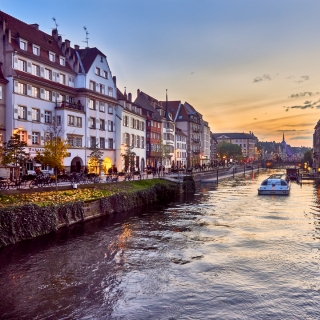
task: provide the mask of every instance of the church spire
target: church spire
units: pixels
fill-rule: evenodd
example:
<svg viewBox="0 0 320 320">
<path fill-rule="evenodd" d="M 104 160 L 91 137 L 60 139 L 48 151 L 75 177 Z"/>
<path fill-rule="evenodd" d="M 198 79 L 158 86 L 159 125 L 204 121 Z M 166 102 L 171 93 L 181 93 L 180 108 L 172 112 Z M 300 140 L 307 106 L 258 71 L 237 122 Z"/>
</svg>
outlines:
<svg viewBox="0 0 320 320">
<path fill-rule="evenodd" d="M 166 90 L 166 101 L 165 116 L 166 120 L 171 121 L 170 117 L 169 116 L 168 105 L 168 101 L 167 88 Z"/>
<path fill-rule="evenodd" d="M 283 142 L 285 142 L 284 133 L 283 131 Z"/>
</svg>

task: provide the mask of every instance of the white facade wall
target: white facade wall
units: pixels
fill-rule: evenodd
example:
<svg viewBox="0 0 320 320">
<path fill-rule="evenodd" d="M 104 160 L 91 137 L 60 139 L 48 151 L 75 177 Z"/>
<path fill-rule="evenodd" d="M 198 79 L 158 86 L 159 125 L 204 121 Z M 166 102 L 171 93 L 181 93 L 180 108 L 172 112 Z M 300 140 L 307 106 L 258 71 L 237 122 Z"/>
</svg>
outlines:
<svg viewBox="0 0 320 320">
<path fill-rule="evenodd" d="M 174 158 L 175 162 L 175 167 L 181 168 L 182 167 L 187 165 L 187 137 L 184 135 L 183 135 L 176 133 L 175 138 L 175 154 Z"/>
<path fill-rule="evenodd" d="M 120 125 L 119 132 L 117 135 L 121 141 L 121 145 L 119 145 L 119 150 L 117 150 L 117 166 L 118 170 L 123 170 L 125 166 L 123 158 L 121 155 L 125 153 L 126 147 L 128 145 L 133 146 L 132 150 L 136 155 L 136 157 L 139 157 L 139 166 L 137 162 L 135 167 L 144 170 L 146 163 L 146 119 L 141 115 L 136 112 L 132 112 L 128 111 L 132 108 L 131 104 L 126 104 L 122 111 L 122 120 Z M 137 108 L 133 110 L 138 111 Z"/>
</svg>

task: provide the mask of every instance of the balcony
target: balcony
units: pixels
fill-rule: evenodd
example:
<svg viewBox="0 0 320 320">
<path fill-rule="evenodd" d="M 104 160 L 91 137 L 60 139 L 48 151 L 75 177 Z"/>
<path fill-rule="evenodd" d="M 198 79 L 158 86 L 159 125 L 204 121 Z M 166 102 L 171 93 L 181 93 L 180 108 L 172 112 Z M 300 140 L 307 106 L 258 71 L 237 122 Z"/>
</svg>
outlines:
<svg viewBox="0 0 320 320">
<path fill-rule="evenodd" d="M 200 132 L 200 127 L 192 127 L 192 131 L 198 133 Z"/>
<path fill-rule="evenodd" d="M 192 154 L 200 154 L 200 149 L 195 149 L 191 151 L 194 153 Z"/>
<path fill-rule="evenodd" d="M 72 103 L 65 101 L 57 101 L 56 104 L 56 108 L 62 108 L 71 109 L 79 111 L 84 112 L 84 107 L 80 102 L 76 103 Z"/>
<path fill-rule="evenodd" d="M 191 138 L 191 140 L 195 143 L 199 143 L 200 142 L 200 138 Z"/>
</svg>

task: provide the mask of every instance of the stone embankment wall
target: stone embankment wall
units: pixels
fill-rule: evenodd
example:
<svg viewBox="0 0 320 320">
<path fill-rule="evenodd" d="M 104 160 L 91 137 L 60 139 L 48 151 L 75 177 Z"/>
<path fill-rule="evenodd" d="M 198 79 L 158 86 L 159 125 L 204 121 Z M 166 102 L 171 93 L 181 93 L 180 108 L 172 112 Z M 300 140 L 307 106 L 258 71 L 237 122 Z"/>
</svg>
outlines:
<svg viewBox="0 0 320 320">
<path fill-rule="evenodd" d="M 174 199 L 180 194 L 180 185 L 171 182 L 160 184 L 156 184 L 151 188 L 131 193 L 120 193 L 89 202 L 85 202 L 81 201 L 41 207 L 33 204 L 4 208 L 0 210 L 0 247 L 16 243 L 20 241 L 34 238 L 57 230 L 60 228 L 85 221 L 93 218 L 108 214 L 126 211 L 141 206 L 157 202 L 165 203 Z"/>
</svg>

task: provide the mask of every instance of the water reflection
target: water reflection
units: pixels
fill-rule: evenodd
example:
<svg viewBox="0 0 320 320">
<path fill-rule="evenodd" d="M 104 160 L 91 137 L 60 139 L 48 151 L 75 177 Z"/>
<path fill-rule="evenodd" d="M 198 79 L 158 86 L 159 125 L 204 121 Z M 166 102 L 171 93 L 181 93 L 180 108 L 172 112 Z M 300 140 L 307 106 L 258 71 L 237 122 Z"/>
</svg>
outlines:
<svg viewBox="0 0 320 320">
<path fill-rule="evenodd" d="M 254 319 L 260 318 L 293 319 L 319 318 L 318 304 L 319 294 L 319 212 L 320 196 L 319 191 L 312 183 L 301 186 L 293 183 L 290 197 L 258 196 L 257 189 L 266 174 L 255 175 L 228 181 L 220 182 L 218 186 L 202 185 L 194 196 L 184 199 L 167 207 L 149 208 L 94 221 L 59 233 L 5 248 L 0 253 L 0 313 L 4 318 L 75 319 Z"/>
</svg>

